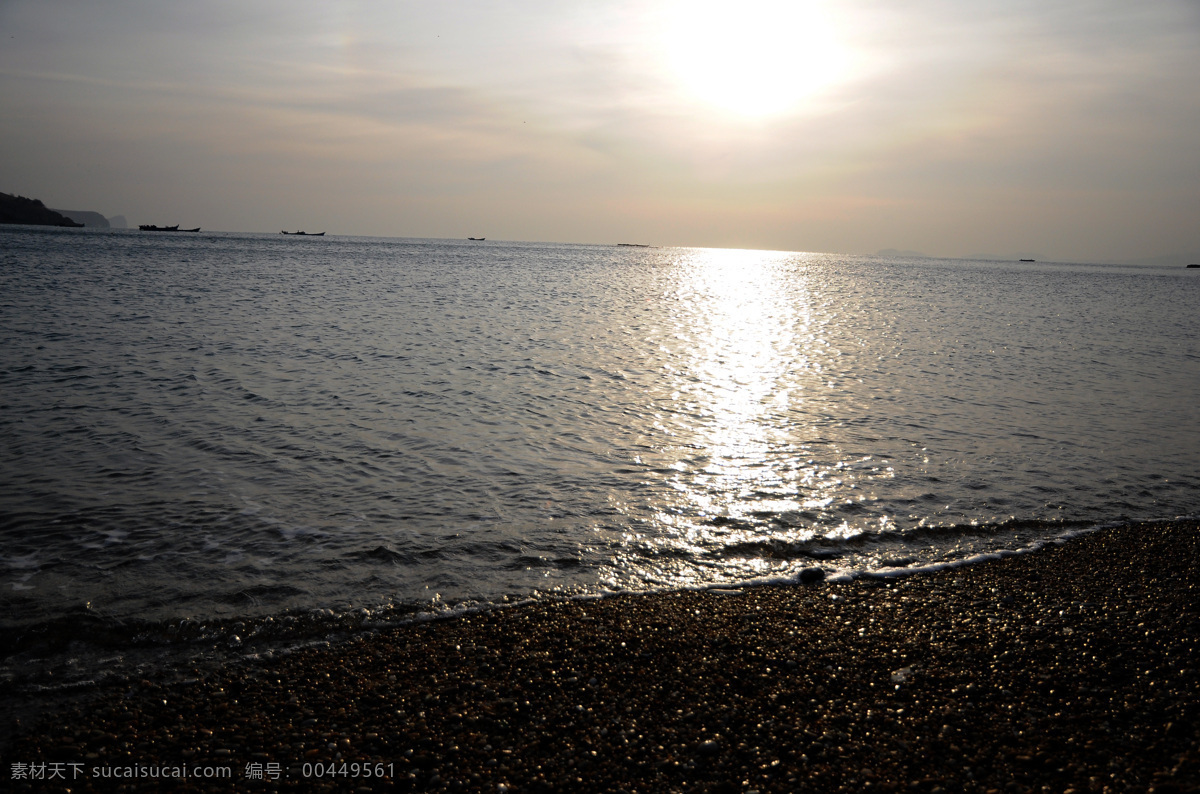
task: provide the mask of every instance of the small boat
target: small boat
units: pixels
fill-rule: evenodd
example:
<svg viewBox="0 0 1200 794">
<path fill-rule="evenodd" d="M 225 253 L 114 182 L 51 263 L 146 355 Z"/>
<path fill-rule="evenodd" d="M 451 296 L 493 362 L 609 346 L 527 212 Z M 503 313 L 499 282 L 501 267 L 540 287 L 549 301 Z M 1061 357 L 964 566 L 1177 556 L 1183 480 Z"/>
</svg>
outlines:
<svg viewBox="0 0 1200 794">
<path fill-rule="evenodd" d="M 473 241 L 483 241 L 487 239 L 483 237 L 475 238 L 477 237 L 475 237 L 469 237 L 466 239 Z"/>
<path fill-rule="evenodd" d="M 1200 264 L 1189 264 L 1188 263 L 1187 268 L 1200 268 Z"/>
<path fill-rule="evenodd" d="M 1034 262 L 1037 260 L 1033 259 L 1027 259 L 1023 258 L 1018 261 L 1023 262 Z"/>
<path fill-rule="evenodd" d="M 282 231 L 281 230 L 281 234 L 288 235 L 311 236 L 324 236 L 326 232 L 316 233 L 309 233 L 299 230 L 294 232 Z"/>
<path fill-rule="evenodd" d="M 180 229 L 178 225 L 161 227 L 154 225 L 139 225 L 139 229 L 142 231 L 180 232 L 186 232 L 195 233 L 200 231 L 200 226 L 192 229 Z"/>
</svg>

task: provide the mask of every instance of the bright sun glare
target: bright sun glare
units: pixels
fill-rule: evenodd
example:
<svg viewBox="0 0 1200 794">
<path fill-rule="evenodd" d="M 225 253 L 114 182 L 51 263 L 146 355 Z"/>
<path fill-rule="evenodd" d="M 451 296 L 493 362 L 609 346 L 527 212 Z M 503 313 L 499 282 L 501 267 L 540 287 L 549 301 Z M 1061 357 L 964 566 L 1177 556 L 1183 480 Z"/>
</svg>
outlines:
<svg viewBox="0 0 1200 794">
<path fill-rule="evenodd" d="M 830 20 L 817 4 L 800 0 L 743 0 L 737 3 L 712 0 L 674 3 L 666 21 L 664 53 L 669 71 L 687 94 L 723 111 L 746 118 L 762 118 L 789 113 L 836 82 L 847 68 L 847 55 Z"/>
</svg>

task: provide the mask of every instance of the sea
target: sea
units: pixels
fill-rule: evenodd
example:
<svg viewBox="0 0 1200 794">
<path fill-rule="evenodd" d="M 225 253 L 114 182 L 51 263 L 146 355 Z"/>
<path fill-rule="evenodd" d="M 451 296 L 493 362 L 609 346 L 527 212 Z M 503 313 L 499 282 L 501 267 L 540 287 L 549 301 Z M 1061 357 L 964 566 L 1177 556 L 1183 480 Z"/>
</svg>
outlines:
<svg viewBox="0 0 1200 794">
<path fill-rule="evenodd" d="M 822 253 L 518 242 L 223 233 L 172 233 L 0 226 L 0 687 L 33 700 L 163 670 L 265 655 L 419 620 L 548 599 L 911 573 L 1024 551 L 1101 526 L 1200 514 L 1200 271 L 1176 267 L 855 256 Z"/>
</svg>

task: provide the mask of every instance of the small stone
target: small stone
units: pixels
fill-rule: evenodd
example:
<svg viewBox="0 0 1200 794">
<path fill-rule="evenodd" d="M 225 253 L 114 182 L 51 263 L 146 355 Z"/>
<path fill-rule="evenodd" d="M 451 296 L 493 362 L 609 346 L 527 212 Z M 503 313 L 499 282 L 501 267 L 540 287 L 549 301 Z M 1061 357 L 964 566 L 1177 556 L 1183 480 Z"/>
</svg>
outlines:
<svg viewBox="0 0 1200 794">
<path fill-rule="evenodd" d="M 824 569 L 815 568 L 807 568 L 801 571 L 798 578 L 801 584 L 813 584 L 824 580 L 825 576 Z"/>
</svg>

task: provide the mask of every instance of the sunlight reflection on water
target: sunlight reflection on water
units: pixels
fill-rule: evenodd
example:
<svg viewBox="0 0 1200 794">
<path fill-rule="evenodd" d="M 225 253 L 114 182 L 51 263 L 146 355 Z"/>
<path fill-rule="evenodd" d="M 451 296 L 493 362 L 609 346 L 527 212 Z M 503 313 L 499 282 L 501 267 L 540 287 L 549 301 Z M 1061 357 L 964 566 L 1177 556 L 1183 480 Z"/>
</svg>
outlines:
<svg viewBox="0 0 1200 794">
<path fill-rule="evenodd" d="M 711 579 L 715 566 L 731 579 L 785 573 L 809 561 L 786 553 L 777 559 L 761 550 L 764 543 L 792 550 L 818 538 L 844 539 L 861 533 L 846 523 L 825 526 L 819 535 L 809 520 L 859 488 L 837 445 L 825 445 L 820 435 L 820 403 L 808 396 L 829 388 L 830 359 L 838 355 L 821 333 L 827 318 L 814 308 L 810 271 L 791 253 L 738 250 L 694 250 L 679 260 L 671 287 L 676 298 L 665 311 L 667 327 L 661 350 L 670 361 L 670 377 L 661 398 L 672 443 L 663 450 L 671 492 L 653 518 L 659 530 L 644 551 L 649 561 L 631 562 L 649 580 L 677 585 Z M 808 455 L 810 442 L 824 446 L 820 461 Z"/>
<path fill-rule="evenodd" d="M 789 441 L 787 429 L 779 427 L 778 419 L 792 414 L 802 403 L 803 383 L 794 382 L 804 368 L 820 369 L 813 360 L 811 322 L 804 283 L 784 283 L 778 267 L 783 256 L 751 251 L 703 251 L 680 269 L 681 290 L 691 294 L 687 316 L 675 316 L 681 338 L 690 334 L 695 340 L 681 351 L 686 362 L 675 382 L 672 397 L 693 420 L 689 442 L 700 453 L 673 478 L 673 484 L 704 515 L 743 518 L 753 502 L 771 497 L 775 511 L 796 507 L 795 483 L 773 464 L 774 452 Z"/>
</svg>

